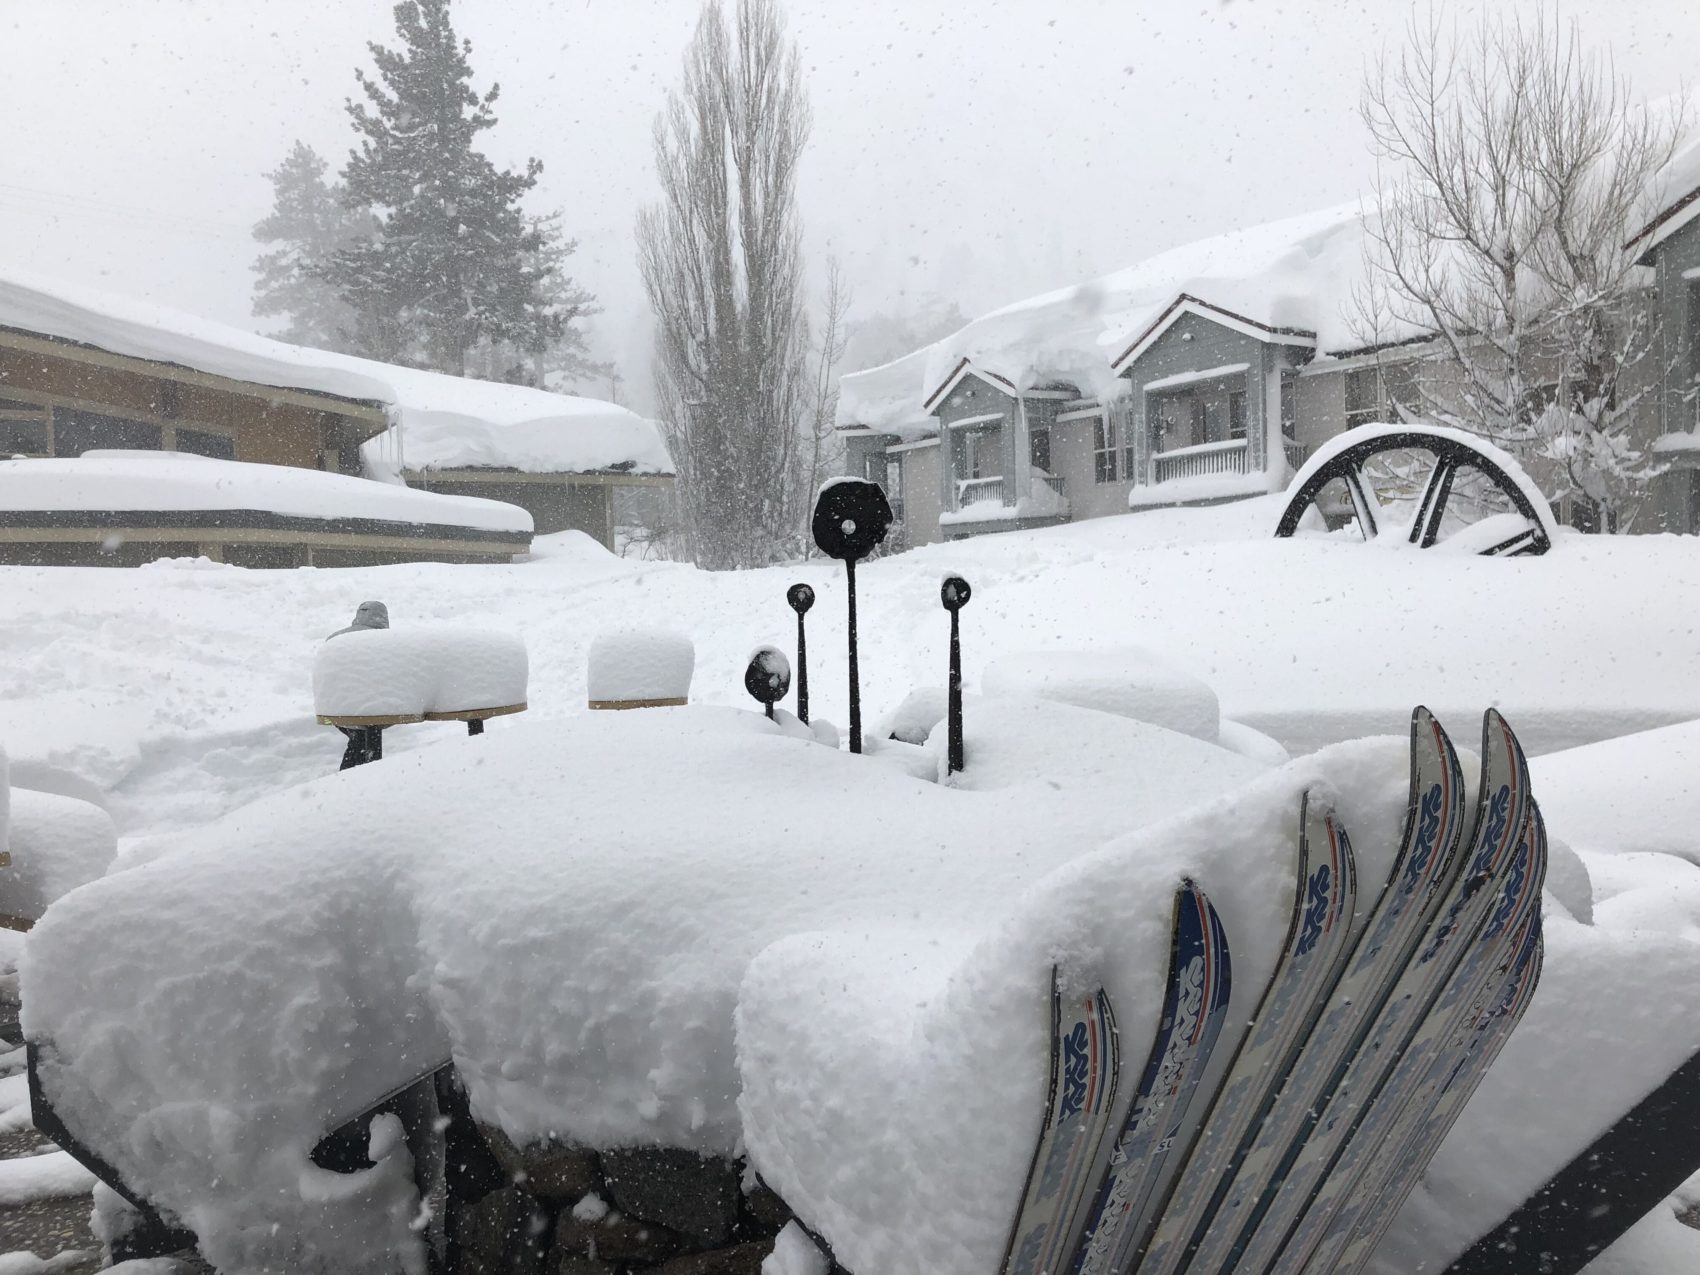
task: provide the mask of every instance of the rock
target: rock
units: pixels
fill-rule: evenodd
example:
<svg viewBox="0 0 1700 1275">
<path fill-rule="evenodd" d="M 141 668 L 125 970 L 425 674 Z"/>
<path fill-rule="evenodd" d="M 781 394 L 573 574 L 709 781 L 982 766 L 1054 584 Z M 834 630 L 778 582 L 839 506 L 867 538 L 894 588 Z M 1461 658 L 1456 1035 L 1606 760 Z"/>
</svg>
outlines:
<svg viewBox="0 0 1700 1275">
<path fill-rule="evenodd" d="M 555 1249 L 562 1254 L 620 1262 L 655 1263 L 676 1255 L 690 1247 L 682 1236 L 658 1224 L 612 1212 L 600 1220 L 582 1220 L 568 1209 L 560 1214 L 555 1227 Z"/>
<path fill-rule="evenodd" d="M 549 1233 L 549 1216 L 528 1192 L 518 1187 L 508 1187 L 492 1192 L 463 1211 L 459 1216 L 456 1237 L 464 1256 L 458 1268 L 468 1275 L 540 1275 Z"/>
<path fill-rule="evenodd" d="M 726 1244 L 737 1221 L 740 1192 L 738 1171 L 731 1162 L 676 1148 L 637 1148 L 603 1152 L 600 1160 L 609 1195 L 622 1211 L 680 1232 L 707 1247 Z"/>
<path fill-rule="evenodd" d="M 759 1275 L 763 1261 L 773 1250 L 772 1241 L 757 1241 L 711 1251 L 674 1258 L 653 1269 L 653 1275 Z"/>
<path fill-rule="evenodd" d="M 596 1153 L 590 1149 L 550 1141 L 519 1148 L 498 1128 L 480 1125 L 480 1133 L 511 1182 L 521 1183 L 536 1198 L 550 1202 L 572 1201 L 602 1189 Z"/>
<path fill-rule="evenodd" d="M 763 1184 L 758 1183 L 744 1195 L 744 1208 L 752 1230 L 760 1236 L 774 1236 L 793 1219 L 793 1212 L 778 1194 Z"/>
</svg>

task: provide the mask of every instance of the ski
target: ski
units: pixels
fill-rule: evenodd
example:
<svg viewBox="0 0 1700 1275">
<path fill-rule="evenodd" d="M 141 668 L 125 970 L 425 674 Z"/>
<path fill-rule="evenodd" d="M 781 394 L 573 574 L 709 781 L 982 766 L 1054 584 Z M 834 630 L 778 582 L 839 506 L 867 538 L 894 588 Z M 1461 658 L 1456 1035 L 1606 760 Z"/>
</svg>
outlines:
<svg viewBox="0 0 1700 1275">
<path fill-rule="evenodd" d="M 1238 1253 L 1249 1242 L 1264 1209 L 1259 1206 L 1290 1146 L 1307 1126 L 1307 1118 L 1342 1059 L 1347 1059 L 1391 990 L 1398 973 L 1421 939 L 1439 889 L 1454 864 L 1463 821 L 1464 783 L 1456 754 L 1443 730 L 1424 707 L 1411 715 L 1411 789 L 1402 841 L 1391 872 L 1361 930 L 1355 936 L 1343 973 L 1329 993 L 1324 1011 L 1275 1088 L 1264 1099 L 1259 1113 L 1194 1229 L 1183 1269 L 1209 1275 L 1234 1268 Z"/>
<path fill-rule="evenodd" d="M 1440 1059 L 1411 1106 L 1418 1120 L 1388 1157 L 1388 1167 L 1373 1191 L 1359 1198 L 1356 1218 L 1341 1218 L 1325 1245 L 1326 1251 L 1308 1269 L 1349 1274 L 1364 1268 L 1405 1202 L 1525 1012 L 1537 986 L 1544 954 L 1537 890 L 1535 910 L 1524 920 L 1517 956 L 1492 1005 L 1474 1021 L 1465 1025 L 1456 1054 L 1450 1051 Z"/>
<path fill-rule="evenodd" d="M 1452 868 L 1442 874 L 1416 941 L 1403 953 L 1383 953 L 1383 988 L 1320 1086 L 1312 1088 L 1303 1117 L 1245 1224 L 1229 1260 L 1247 1273 L 1271 1270 L 1290 1233 L 1315 1200 L 1362 1115 L 1375 1107 L 1386 1080 L 1494 910 L 1502 880 L 1513 872 L 1529 807 L 1527 762 L 1513 732 L 1498 713 L 1491 710 L 1483 717 L 1481 775 L 1469 853 L 1454 857 Z M 1462 997 L 1474 989 L 1471 983 L 1458 991 Z"/>
<path fill-rule="evenodd" d="M 1118 1038 L 1108 995 L 1101 987 L 1090 995 L 1064 1000 L 1059 986 L 1058 971 L 1052 967 L 1050 1007 L 1051 1039 L 1047 1109 L 1001 1269 L 1004 1275 L 1040 1275 L 1057 1270 L 1072 1241 L 1090 1169 L 1095 1165 L 1113 1106 L 1119 1062 Z"/>
<path fill-rule="evenodd" d="M 1220 1090 L 1156 1220 L 1156 1227 L 1138 1260 L 1140 1275 L 1171 1275 L 1183 1259 L 1187 1243 L 1211 1194 L 1258 1110 L 1259 1099 L 1269 1091 L 1314 1022 L 1344 958 L 1356 901 L 1356 870 L 1347 835 L 1334 821 L 1331 809 L 1307 793 L 1302 797 L 1293 906 L 1282 957 L 1227 1071 Z"/>
<path fill-rule="evenodd" d="M 1175 895 L 1169 978 L 1159 1027 L 1141 1079 L 1111 1153 L 1069 1270 L 1072 1275 L 1108 1275 L 1115 1252 L 1129 1228 L 1137 1232 L 1167 1148 L 1160 1145 L 1166 1136 L 1172 1136 L 1184 1119 L 1225 1019 L 1230 999 L 1231 973 L 1227 941 L 1217 914 L 1202 891 L 1189 879 Z"/>
<path fill-rule="evenodd" d="M 1353 1127 L 1347 1131 L 1273 1270 L 1297 1273 L 1350 1201 L 1367 1202 L 1368 1178 L 1376 1175 L 1376 1165 L 1393 1165 L 1413 1125 L 1425 1111 L 1424 1099 L 1438 1089 L 1440 1080 L 1469 1052 L 1472 1028 L 1482 1023 L 1498 1000 L 1526 936 L 1525 928 L 1538 912 L 1545 865 L 1538 829 L 1538 812 L 1531 806 L 1508 871 L 1501 875 L 1493 893 L 1492 910 L 1442 988 L 1432 1008 L 1395 1058 L 1376 1091 L 1352 1113 Z"/>
</svg>

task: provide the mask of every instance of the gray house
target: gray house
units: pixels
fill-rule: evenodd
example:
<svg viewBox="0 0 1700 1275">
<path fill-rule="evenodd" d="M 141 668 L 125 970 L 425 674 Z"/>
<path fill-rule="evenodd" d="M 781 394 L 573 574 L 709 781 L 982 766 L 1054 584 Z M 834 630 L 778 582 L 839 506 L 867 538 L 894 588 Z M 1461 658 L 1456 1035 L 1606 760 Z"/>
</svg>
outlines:
<svg viewBox="0 0 1700 1275">
<path fill-rule="evenodd" d="M 1639 262 L 1653 271 L 1652 298 L 1659 321 L 1658 375 L 1661 381 L 1656 399 L 1656 437 L 1652 448 L 1666 467 L 1650 483 L 1651 529 L 1691 534 L 1700 532 L 1700 142 L 1675 157 L 1667 172 L 1667 201 L 1629 243 L 1640 250 Z"/>
<path fill-rule="evenodd" d="M 894 363 L 843 377 L 838 419 L 851 471 L 884 483 L 901 518 L 900 545 L 910 545 L 1164 506 L 1211 504 L 1277 492 L 1320 443 L 1356 425 L 1402 419 L 1419 405 L 1416 381 L 1429 393 L 1449 378 L 1424 331 L 1381 328 L 1370 343 L 1350 319 L 1367 271 L 1362 209 L 1355 204 L 1186 245 L 1106 278 L 1008 307 Z M 1632 241 L 1649 273 L 1649 288 L 1631 299 L 1656 311 L 1660 339 L 1658 392 L 1639 410 L 1631 433 L 1661 464 L 1630 524 L 1633 530 L 1700 532 L 1700 142 L 1667 167 L 1663 180 L 1674 195 Z M 1551 491 L 1563 486 L 1542 460 L 1532 460 L 1530 477 Z M 1559 520 L 1571 521 L 1567 498 L 1554 503 Z M 1550 390 L 1557 395 L 1564 371 L 1555 367 Z"/>
<path fill-rule="evenodd" d="M 842 379 L 839 418 L 851 472 L 883 482 L 901 516 L 903 544 L 913 544 L 1082 519 L 1165 505 L 1217 503 L 1280 490 L 1302 458 L 1301 415 L 1307 396 L 1320 407 L 1344 399 L 1342 387 L 1308 389 L 1302 381 L 1324 339 L 1352 343 L 1338 319 L 1339 291 L 1314 280 L 1338 281 L 1361 255 L 1361 221 L 1355 208 L 1331 210 L 1186 246 L 1120 273 L 988 315 L 928 350 Z"/>
</svg>

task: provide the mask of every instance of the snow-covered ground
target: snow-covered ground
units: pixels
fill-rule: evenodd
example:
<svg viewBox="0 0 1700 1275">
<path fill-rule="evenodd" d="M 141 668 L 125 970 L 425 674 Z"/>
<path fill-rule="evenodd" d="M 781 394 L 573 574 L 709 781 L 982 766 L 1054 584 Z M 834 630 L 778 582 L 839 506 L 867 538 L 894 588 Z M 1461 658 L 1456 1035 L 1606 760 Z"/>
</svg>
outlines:
<svg viewBox="0 0 1700 1275">
<path fill-rule="evenodd" d="M 936 589 L 947 570 L 966 575 L 975 591 L 961 618 L 968 689 L 996 657 L 1047 648 L 1148 647 L 1213 687 L 1225 716 L 1270 733 L 1296 753 L 1360 734 L 1401 731 L 1411 705 L 1422 702 L 1450 721 L 1499 705 L 1535 754 L 1700 716 L 1700 551 L 1682 538 L 1563 539 L 1558 553 L 1513 561 L 1267 538 L 1278 504 L 1264 499 L 1218 509 L 1161 511 L 930 547 L 867 565 L 859 575 L 864 709 L 871 723 L 917 685 L 943 684 L 948 630 Z M 530 713 L 549 717 L 584 711 L 586 651 L 601 631 L 642 624 L 680 629 L 697 644 L 696 701 L 747 704 L 741 678 L 749 650 L 765 641 L 789 648 L 795 624 L 783 592 L 794 579 L 812 583 L 810 691 L 816 714 L 844 724 L 843 571 L 828 561 L 734 574 L 617 559 L 580 534 L 542 538 L 531 561 L 511 566 L 410 565 L 362 569 L 262 572 L 184 560 L 127 570 L 0 567 L 0 742 L 16 761 L 52 760 L 107 788 L 123 834 L 179 830 L 334 768 L 343 740 L 312 721 L 311 664 L 319 643 L 369 597 L 386 601 L 396 628 L 432 622 L 487 623 L 525 636 L 531 656 Z M 392 731 L 385 747 L 402 751 L 461 731 L 453 722 Z"/>
<path fill-rule="evenodd" d="M 1598 986 L 1610 1011 L 1596 1025 L 1602 1051 L 1647 1033 L 1635 1064 L 1652 1071 L 1690 1046 L 1683 1032 L 1654 1032 L 1621 989 L 1622 951 L 1646 951 L 1677 972 L 1700 930 L 1700 869 L 1693 866 L 1700 801 L 1686 779 L 1700 731 L 1680 724 L 1627 740 L 1629 732 L 1700 719 L 1700 646 L 1692 634 L 1700 591 L 1700 543 L 1672 538 L 1564 539 L 1546 559 L 1502 560 L 1267 536 L 1277 506 L 1260 500 L 1222 509 L 1169 511 L 938 546 L 870 564 L 859 576 L 865 720 L 875 722 L 914 688 L 943 682 L 947 629 L 937 582 L 949 570 L 971 580 L 975 597 L 962 614 L 969 689 L 989 663 L 1045 649 L 1148 648 L 1215 691 L 1223 717 L 1265 730 L 1297 753 L 1368 733 L 1403 733 L 1412 704 L 1427 703 L 1468 742 L 1481 708 L 1497 703 L 1536 753 L 1535 787 L 1555 833 L 1586 852 L 1593 882 L 1555 871 L 1553 985 Z M 313 894 L 375 926 L 425 926 L 447 960 L 525 933 L 459 934 L 452 921 L 504 879 L 477 893 L 443 856 L 405 852 L 488 812 L 440 809 L 450 784 L 418 783 L 415 799 L 389 792 L 391 778 L 447 775 L 472 751 L 431 747 L 465 734 L 457 723 L 392 730 L 386 750 L 409 761 L 284 794 L 333 771 L 344 740 L 312 718 L 311 667 L 322 640 L 369 597 L 386 601 L 395 627 L 451 621 L 524 634 L 529 650 L 531 716 L 493 723 L 477 757 L 511 760 L 527 800 L 540 800 L 601 764 L 661 765 L 672 792 L 703 785 L 708 764 L 762 767 L 773 747 L 724 724 L 700 727 L 712 750 L 624 737 L 626 725 L 538 732 L 531 723 L 584 712 L 586 654 L 599 633 L 641 624 L 680 630 L 696 641 L 695 701 L 745 705 L 743 663 L 758 642 L 789 648 L 795 621 L 783 591 L 806 579 L 821 599 L 809 616 L 814 714 L 844 722 L 842 569 L 820 562 L 758 572 L 713 574 L 674 564 L 625 562 L 571 533 L 543 540 L 531 561 L 507 567 L 416 566 L 265 573 L 184 561 L 125 571 L 0 568 L 0 743 L 25 766 L 71 769 L 102 787 L 127 843 L 119 866 L 186 849 L 152 870 L 155 881 L 191 887 L 200 873 L 276 901 L 277 969 L 292 969 L 288 900 L 311 911 Z M 1116 793 L 1127 807 L 1010 797 L 1036 761 L 1016 748 L 987 758 L 986 844 L 1015 854 L 1008 881 L 1037 881 L 1065 816 L 1138 828 L 1209 793 L 1165 787 L 1155 769 L 1106 786 L 1146 746 L 1105 726 L 1103 740 L 1062 713 L 994 734 L 1000 745 L 1081 747 L 1079 785 Z M 527 1059 L 549 1041 L 517 1038 L 495 1071 L 473 1078 L 476 1096 L 520 1133 L 558 1126 L 559 1111 L 526 1105 L 576 1081 L 559 1058 Z M 1525 1055 L 1538 1085 L 1502 1081 L 1494 1101 L 1536 1117 L 1553 1086 L 1576 1085 L 1576 1110 L 1602 1096 L 1585 1076 L 1542 1073 L 1562 1064 L 1571 1018 L 1537 998 Z M 995 879 L 953 896 L 910 864 L 930 915 L 949 920 L 926 963 L 936 991 L 976 941 Z M 363 809 L 362 792 L 390 812 L 373 824 L 386 880 L 421 882 L 410 917 L 369 912 L 360 868 L 335 837 Z M 1613 1273 L 1674 1269 L 1700 1247 L 1666 1209 L 1604 1259 Z M 815 901 L 786 894 L 700 970 L 728 974 L 789 925 L 816 925 Z M 658 1108 L 675 1137 L 715 1148 L 737 1137 L 722 1083 L 720 1106 Z M 1456 1229 L 1481 1203 L 1449 1197 L 1446 1172 L 1413 1202 L 1418 1234 Z M 282 1050 L 242 1057 L 197 1055 L 189 1072 L 156 1072 L 242 1092 L 234 1067 L 293 1066 Z M 228 812 L 279 794 L 221 829 L 248 850 L 282 847 L 277 874 L 254 877 L 200 828 Z M 490 1004 L 466 997 L 442 1020 L 453 1033 L 519 1030 Z M 881 817 L 937 818 L 900 773 L 882 779 Z M 257 940 L 252 926 L 198 926 L 196 943 L 231 954 Z M 1228 757 L 1198 771 L 1214 792 L 1256 774 L 1252 764 Z M 818 759 L 782 764 L 829 797 L 841 771 Z M 149 892 L 93 889 L 83 909 L 107 899 L 148 921 Z M 727 981 L 684 987 L 669 1012 L 727 1000 Z M 804 785 L 767 813 L 800 827 L 812 799 Z M 606 971 L 654 953 L 581 953 L 573 967 Z M 1485 1157 L 1467 1138 L 1446 1148 L 1459 1182 Z M 660 1068 L 635 1079 L 685 1092 L 690 1077 Z M 713 882 L 686 874 L 668 889 L 694 902 Z M 1105 888 L 1086 870 L 1072 886 L 1090 908 Z M 710 1012 L 684 1026 L 713 1038 L 725 1025 Z M 825 864 L 842 864 L 856 847 L 827 838 Z M 1517 1166 L 1526 1176 L 1544 1147 L 1537 1129 Z M 656 830 L 666 811 L 635 809 L 633 828 Z M 530 865 L 541 873 L 555 841 L 539 834 Z M 772 880 L 783 860 L 754 861 L 752 880 Z M 1201 839 L 1197 863 L 1208 876 L 1211 839 Z M 302 1063 L 316 1077 L 342 1054 Z M 871 903 L 859 914 L 886 925 L 893 919 Z M 430 1062 L 443 1039 L 413 1041 Z M 794 943 L 758 969 L 804 954 Z M 1001 1161 L 989 1154 L 975 1165 L 995 1177 Z M 646 1095 L 633 1091 L 629 1108 L 644 1118 Z M 1002 1001 L 975 1000 L 983 1021 Z M 69 921 L 54 941 L 75 943 Z"/>
</svg>

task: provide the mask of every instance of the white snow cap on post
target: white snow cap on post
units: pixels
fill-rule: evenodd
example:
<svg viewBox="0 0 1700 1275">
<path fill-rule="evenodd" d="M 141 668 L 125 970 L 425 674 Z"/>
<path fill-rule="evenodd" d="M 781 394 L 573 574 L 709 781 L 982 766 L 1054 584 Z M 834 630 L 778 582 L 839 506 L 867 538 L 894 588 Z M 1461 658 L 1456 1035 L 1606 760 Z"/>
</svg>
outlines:
<svg viewBox="0 0 1700 1275">
<path fill-rule="evenodd" d="M 355 628 L 339 632 L 318 647 L 313 670 L 315 713 L 327 717 L 389 717 L 417 720 L 429 714 L 453 714 L 525 704 L 529 664 L 524 641 L 516 636 L 461 627 L 433 626 L 401 629 Z"/>
<path fill-rule="evenodd" d="M 1209 686 L 1156 653 L 1138 646 L 1096 651 L 1061 650 L 1020 652 L 1000 659 L 987 667 L 981 679 L 984 694 L 1029 696 L 1101 711 L 1156 725 L 1209 742 L 1218 741 L 1220 714 L 1217 696 Z"/>
<path fill-rule="evenodd" d="M 588 654 L 587 697 L 591 709 L 614 709 L 675 706 L 687 704 L 695 661 L 694 645 L 689 638 L 675 631 L 659 629 L 625 629 L 602 633 L 592 644 Z"/>
</svg>

